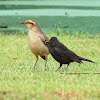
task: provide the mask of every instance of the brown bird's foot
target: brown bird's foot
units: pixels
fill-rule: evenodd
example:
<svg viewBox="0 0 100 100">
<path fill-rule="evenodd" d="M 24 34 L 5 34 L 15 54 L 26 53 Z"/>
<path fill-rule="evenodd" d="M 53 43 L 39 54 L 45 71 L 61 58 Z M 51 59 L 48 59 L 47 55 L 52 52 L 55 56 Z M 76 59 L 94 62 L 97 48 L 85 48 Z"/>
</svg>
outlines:
<svg viewBox="0 0 100 100">
<path fill-rule="evenodd" d="M 36 61 L 34 65 L 34 69 L 35 71 L 35 67 L 36 65 L 38 60 L 38 56 L 36 56 Z"/>
<path fill-rule="evenodd" d="M 46 67 L 44 70 L 47 71 Z"/>
<path fill-rule="evenodd" d="M 44 70 L 47 71 L 46 67 L 47 61 L 46 59 L 45 63 L 45 67 Z"/>
<path fill-rule="evenodd" d="M 35 65 L 36 67 L 36 63 L 33 68 L 35 70 L 36 70 Z"/>
<path fill-rule="evenodd" d="M 31 72 L 35 73 L 35 70 L 31 70 Z"/>
</svg>

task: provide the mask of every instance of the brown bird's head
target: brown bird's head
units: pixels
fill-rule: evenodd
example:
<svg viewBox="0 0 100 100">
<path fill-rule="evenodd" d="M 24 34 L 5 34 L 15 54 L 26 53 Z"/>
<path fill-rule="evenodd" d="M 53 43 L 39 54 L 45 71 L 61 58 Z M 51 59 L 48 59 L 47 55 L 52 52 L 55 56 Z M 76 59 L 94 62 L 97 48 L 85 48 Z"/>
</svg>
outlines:
<svg viewBox="0 0 100 100">
<path fill-rule="evenodd" d="M 21 23 L 21 24 L 25 24 L 26 25 L 28 29 L 36 28 L 40 28 L 39 27 L 38 23 L 34 20 L 28 20 L 26 21 Z"/>
</svg>

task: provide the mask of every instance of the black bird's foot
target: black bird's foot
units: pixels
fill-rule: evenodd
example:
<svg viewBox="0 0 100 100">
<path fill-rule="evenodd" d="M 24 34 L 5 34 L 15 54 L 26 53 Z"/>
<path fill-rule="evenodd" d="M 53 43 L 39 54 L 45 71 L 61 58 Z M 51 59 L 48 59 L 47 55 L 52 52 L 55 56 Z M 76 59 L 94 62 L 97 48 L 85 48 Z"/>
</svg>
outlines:
<svg viewBox="0 0 100 100">
<path fill-rule="evenodd" d="M 58 69 L 56 70 L 57 72 L 60 67 L 61 69 L 62 64 L 61 62 L 60 65 Z"/>
<path fill-rule="evenodd" d="M 67 66 L 65 70 L 66 72 L 67 70 Z"/>
<path fill-rule="evenodd" d="M 57 71 L 58 71 L 58 69 L 54 70 Z"/>
</svg>

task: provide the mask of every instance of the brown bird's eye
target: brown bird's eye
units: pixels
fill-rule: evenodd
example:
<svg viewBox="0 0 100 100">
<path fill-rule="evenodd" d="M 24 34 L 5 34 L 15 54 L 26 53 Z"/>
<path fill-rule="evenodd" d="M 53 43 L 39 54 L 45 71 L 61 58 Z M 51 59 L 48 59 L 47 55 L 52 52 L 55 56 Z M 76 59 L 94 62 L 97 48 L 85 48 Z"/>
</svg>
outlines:
<svg viewBox="0 0 100 100">
<path fill-rule="evenodd" d="M 28 22 L 28 24 L 34 25 L 34 23 Z"/>
<path fill-rule="evenodd" d="M 31 23 L 29 24 L 33 25 L 35 24 Z"/>
</svg>

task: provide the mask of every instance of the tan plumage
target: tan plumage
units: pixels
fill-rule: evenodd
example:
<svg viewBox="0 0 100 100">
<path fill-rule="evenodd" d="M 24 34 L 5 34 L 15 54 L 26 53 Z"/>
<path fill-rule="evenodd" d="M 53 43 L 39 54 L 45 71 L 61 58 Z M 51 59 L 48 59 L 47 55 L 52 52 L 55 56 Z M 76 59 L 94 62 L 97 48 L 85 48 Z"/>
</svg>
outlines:
<svg viewBox="0 0 100 100">
<path fill-rule="evenodd" d="M 45 70 L 46 68 L 47 56 L 49 53 L 48 47 L 47 47 L 45 43 L 49 42 L 49 39 L 47 37 L 42 31 L 40 27 L 36 21 L 34 20 L 28 20 L 26 21 L 21 23 L 21 24 L 25 24 L 29 30 L 28 36 L 29 46 L 31 51 L 36 57 L 36 61 L 34 66 L 34 70 L 36 65 L 36 64 L 38 60 L 38 56 L 41 56 L 45 61 L 46 59 L 45 66 Z"/>
</svg>

